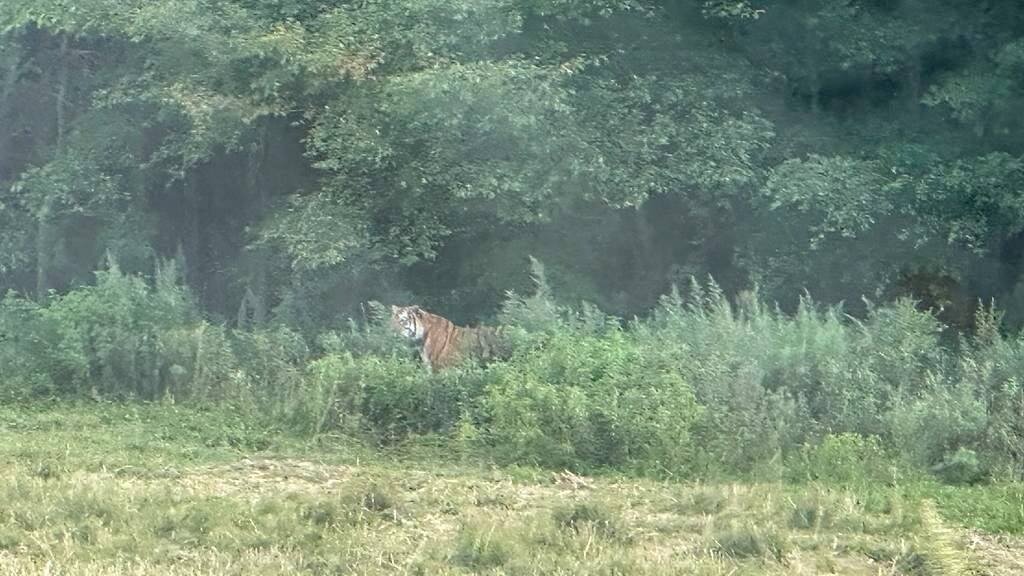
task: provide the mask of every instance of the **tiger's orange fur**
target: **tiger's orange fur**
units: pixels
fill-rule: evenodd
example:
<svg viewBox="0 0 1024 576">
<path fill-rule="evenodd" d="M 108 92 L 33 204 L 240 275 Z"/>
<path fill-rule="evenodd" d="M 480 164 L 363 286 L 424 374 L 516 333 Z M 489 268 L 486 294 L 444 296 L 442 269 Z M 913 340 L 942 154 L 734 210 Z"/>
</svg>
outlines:
<svg viewBox="0 0 1024 576">
<path fill-rule="evenodd" d="M 418 344 L 421 360 L 433 370 L 437 370 L 454 366 L 467 359 L 472 358 L 482 361 L 507 358 L 508 352 L 502 341 L 501 330 L 489 327 L 464 327 L 456 325 L 444 317 L 428 312 L 417 306 L 398 307 L 393 305 L 391 322 L 394 329 Z"/>
</svg>

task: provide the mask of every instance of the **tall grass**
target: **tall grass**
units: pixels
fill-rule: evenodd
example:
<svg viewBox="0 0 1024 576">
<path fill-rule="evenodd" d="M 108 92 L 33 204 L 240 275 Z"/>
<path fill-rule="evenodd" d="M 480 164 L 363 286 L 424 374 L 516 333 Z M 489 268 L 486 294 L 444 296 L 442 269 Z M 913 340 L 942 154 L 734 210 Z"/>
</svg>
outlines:
<svg viewBox="0 0 1024 576">
<path fill-rule="evenodd" d="M 206 322 L 170 267 L 161 268 L 152 283 L 121 273 L 115 265 L 97 275 L 97 282 L 41 305 L 9 294 L 0 304 L 0 392 L 6 397 L 73 396 L 228 404 L 262 424 L 305 434 L 343 434 L 381 444 L 429 436 L 449 443 L 452 449 L 504 462 L 583 470 L 613 470 L 667 477 L 767 475 L 780 478 L 891 481 L 903 471 L 929 472 L 950 483 L 976 483 L 991 477 L 1020 478 L 1024 470 L 1024 338 L 1000 334 L 998 312 L 988 307 L 979 312 L 977 333 L 949 349 L 937 318 L 906 300 L 871 308 L 866 318 L 854 319 L 804 298 L 795 314 L 785 315 L 750 292 L 731 303 L 712 281 L 667 293 L 648 317 L 627 322 L 589 306 L 567 307 L 556 302 L 537 263 L 537 290 L 528 297 L 510 293 L 500 316 L 515 350 L 511 359 L 484 367 L 469 365 L 437 373 L 424 371 L 405 344 L 387 329 L 383 307 L 370 307 L 369 321 L 339 333 L 321 335 L 316 344 L 282 326 L 240 332 Z"/>
</svg>

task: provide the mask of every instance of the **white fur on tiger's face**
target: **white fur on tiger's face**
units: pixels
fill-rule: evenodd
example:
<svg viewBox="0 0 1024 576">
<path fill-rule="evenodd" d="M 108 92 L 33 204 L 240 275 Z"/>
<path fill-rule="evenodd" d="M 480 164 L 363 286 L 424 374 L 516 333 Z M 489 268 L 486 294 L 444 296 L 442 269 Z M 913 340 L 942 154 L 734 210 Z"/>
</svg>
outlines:
<svg viewBox="0 0 1024 576">
<path fill-rule="evenodd" d="M 405 337 L 412 340 L 417 341 L 422 340 L 425 334 L 425 328 L 419 317 L 422 312 L 418 306 L 414 306 L 400 307 L 392 305 L 392 322 L 397 331 Z"/>
</svg>

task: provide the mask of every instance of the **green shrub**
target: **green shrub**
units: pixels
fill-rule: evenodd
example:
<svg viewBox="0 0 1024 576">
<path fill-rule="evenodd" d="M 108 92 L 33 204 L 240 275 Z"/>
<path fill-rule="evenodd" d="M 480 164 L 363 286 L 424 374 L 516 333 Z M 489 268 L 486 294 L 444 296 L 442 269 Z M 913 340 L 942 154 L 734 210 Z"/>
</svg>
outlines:
<svg viewBox="0 0 1024 576">
<path fill-rule="evenodd" d="M 227 330 L 221 326 L 213 326 L 203 321 L 189 326 L 168 329 L 161 332 L 157 343 L 161 364 L 161 379 L 164 383 L 165 394 L 180 399 L 189 399 L 199 402 L 211 402 L 227 400 L 240 400 L 239 394 L 242 389 L 239 379 L 238 363 L 233 351 Z"/>
<path fill-rule="evenodd" d="M 390 309 L 379 302 L 371 301 L 366 304 L 366 320 L 360 324 L 350 318 L 347 329 L 322 333 L 317 342 L 320 348 L 328 354 L 348 353 L 354 356 L 373 356 L 389 358 L 413 358 L 415 353 L 410 343 L 390 326 Z"/>
<path fill-rule="evenodd" d="M 890 305 L 871 308 L 867 321 L 859 326 L 858 346 L 854 353 L 863 358 L 866 364 L 865 369 L 883 384 L 882 390 L 889 391 L 892 397 L 911 397 L 929 388 L 935 374 L 949 370 L 950 358 L 939 341 L 942 326 L 932 313 L 919 311 L 911 300 L 902 299 Z M 890 398 L 883 398 L 883 403 Z"/>
<path fill-rule="evenodd" d="M 941 462 L 930 469 L 933 474 L 947 484 L 973 484 L 979 482 L 986 474 L 974 450 L 960 447 L 953 453 L 944 458 Z"/>
<path fill-rule="evenodd" d="M 417 361 L 392 357 L 356 356 L 345 352 L 325 356 L 309 363 L 301 378 L 291 383 L 283 403 L 280 417 L 294 429 L 306 432 L 340 432 L 352 434 L 370 432 L 379 440 L 386 443 L 400 442 L 419 435 L 436 434 L 455 436 L 458 432 L 477 427 L 474 418 L 480 415 L 478 405 L 491 373 L 478 367 L 469 366 L 431 374 Z"/>
<path fill-rule="evenodd" d="M 469 366 L 431 374 L 417 361 L 368 357 L 359 360 L 364 396 L 362 407 L 362 414 L 381 440 L 391 442 L 398 441 L 409 436 L 435 433 L 448 434 L 454 431 L 464 410 L 480 395 L 486 373 L 478 368 Z"/>
<path fill-rule="evenodd" d="M 840 484 L 875 483 L 893 483 L 897 478 L 897 468 L 892 459 L 885 451 L 879 438 L 874 436 L 862 436 L 852 433 L 828 434 L 819 444 L 805 444 L 795 461 L 791 463 L 790 473 L 794 479 L 805 479 Z"/>
<path fill-rule="evenodd" d="M 288 406 L 288 419 L 296 429 L 308 432 L 321 433 L 331 431 L 358 433 L 362 428 L 363 385 L 358 371 L 360 367 L 351 355 L 336 355 L 324 356 L 310 363 L 306 369 L 301 390 L 297 390 Z"/>
<path fill-rule="evenodd" d="M 998 331 L 999 315 L 991 308 L 982 307 L 977 314 L 978 336 L 969 342 L 961 356 L 959 366 L 959 379 L 965 383 L 969 383 L 984 406 L 988 418 L 978 453 L 991 472 L 1016 480 L 1024 478 L 1024 426 L 1020 426 L 1024 418 L 1024 333 L 1004 339 Z"/>
<path fill-rule="evenodd" d="M 0 332 L 3 336 L 0 346 L 0 364 L 3 368 L 0 391 L 6 398 L 21 398 L 47 396 L 59 392 L 58 384 L 68 382 L 74 374 L 84 371 L 82 357 L 58 348 L 60 341 L 57 324 L 50 318 L 44 317 L 41 306 L 9 292 L 0 303 Z"/>
<path fill-rule="evenodd" d="M 784 342 L 787 320 L 761 306 L 752 298 L 735 312 L 714 282 L 705 287 L 694 282 L 685 298 L 676 290 L 662 298 L 650 322 L 635 323 L 633 327 L 642 348 L 662 356 L 693 386 L 697 400 L 707 411 L 694 432 L 701 449 L 698 455 L 698 467 L 704 474 L 764 471 L 765 467 L 777 466 L 787 451 L 795 449 L 812 435 L 817 426 L 809 411 L 807 398 L 815 386 L 791 380 L 772 366 L 794 363 L 796 353 L 781 361 L 774 358 L 790 349 L 806 356 L 809 348 L 803 340 L 791 345 Z M 813 316 L 805 323 L 814 327 Z"/>
<path fill-rule="evenodd" d="M 231 347 L 238 362 L 239 370 L 234 382 L 235 391 L 241 406 L 251 411 L 253 415 L 269 423 L 285 423 L 303 431 L 313 431 L 317 426 L 307 421 L 297 421 L 296 417 L 309 402 L 305 377 L 305 369 L 310 357 L 308 346 L 301 335 L 283 326 L 276 326 L 248 331 L 231 331 Z"/>
<path fill-rule="evenodd" d="M 507 461 L 527 461 L 546 466 L 594 468 L 605 467 L 627 468 L 639 471 L 683 473 L 691 461 L 694 450 L 691 433 L 702 413 L 689 386 L 673 368 L 656 355 L 650 355 L 625 333 L 616 328 L 599 335 L 568 329 L 547 338 L 543 347 L 521 354 L 513 364 L 492 368 L 495 378 L 489 385 L 483 403 L 489 441 L 500 458 Z"/>
<path fill-rule="evenodd" d="M 201 323 L 192 298 L 178 283 L 173 265 L 158 268 L 153 287 L 139 277 L 123 274 L 113 261 L 107 270 L 96 272 L 96 285 L 80 287 L 64 295 L 55 296 L 44 306 L 33 304 L 12 295 L 5 297 L 0 314 L 0 329 L 16 336 L 14 343 L 3 347 L 10 363 L 6 386 L 21 386 L 35 393 L 64 394 L 96 393 L 104 396 L 154 399 L 173 392 L 180 384 L 183 359 L 171 342 L 176 339 L 173 333 L 194 328 Z"/>
<path fill-rule="evenodd" d="M 875 351 L 863 341 L 863 333 L 844 324 L 840 310 L 832 308 L 820 312 L 809 299 L 803 298 L 793 318 L 783 318 L 773 315 L 760 322 L 750 343 L 755 354 L 756 362 L 764 373 L 764 387 L 774 391 L 784 391 L 793 398 L 801 398 L 803 415 L 809 421 L 800 426 L 801 434 L 791 437 L 792 442 L 804 442 L 819 429 L 837 432 L 880 433 L 882 429 L 879 413 L 881 406 L 891 394 L 886 382 L 873 372 L 868 361 Z M 767 335 L 767 340 L 756 342 Z"/>
<path fill-rule="evenodd" d="M 928 468 L 940 463 L 947 454 L 952 454 L 962 447 L 975 447 L 982 441 L 987 425 L 986 407 L 978 398 L 970 383 L 961 381 L 950 385 L 943 382 L 933 382 L 918 397 L 897 402 L 886 415 L 894 445 L 909 463 L 922 468 Z"/>
</svg>

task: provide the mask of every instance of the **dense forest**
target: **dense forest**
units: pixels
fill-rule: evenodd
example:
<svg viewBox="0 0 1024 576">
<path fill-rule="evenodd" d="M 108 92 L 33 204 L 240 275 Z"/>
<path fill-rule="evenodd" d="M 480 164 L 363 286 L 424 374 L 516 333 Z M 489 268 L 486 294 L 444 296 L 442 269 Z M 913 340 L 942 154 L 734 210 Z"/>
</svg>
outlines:
<svg viewBox="0 0 1024 576">
<path fill-rule="evenodd" d="M 40 300 L 93 282 L 110 257 L 125 271 L 152 276 L 159 261 L 174 260 L 209 319 L 258 326 L 279 322 L 308 333 L 343 325 L 368 300 L 423 304 L 461 322 L 492 320 L 506 291 L 529 289 L 529 255 L 546 264 L 548 281 L 566 302 L 587 301 L 619 316 L 645 315 L 673 285 L 711 276 L 731 295 L 753 288 L 791 312 L 802 292 L 862 316 L 867 304 L 911 295 L 952 325 L 969 327 L 976 303 L 994 298 L 1012 328 L 1024 322 L 1024 233 L 1024 6 L 1015 1 L 909 0 L 464 0 L 334 1 L 272 0 L 4 0 L 0 10 L 0 288 Z"/>
</svg>

